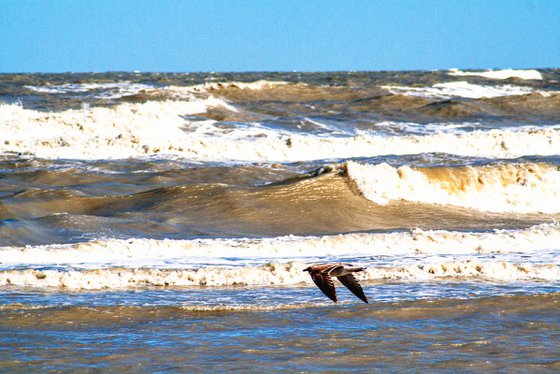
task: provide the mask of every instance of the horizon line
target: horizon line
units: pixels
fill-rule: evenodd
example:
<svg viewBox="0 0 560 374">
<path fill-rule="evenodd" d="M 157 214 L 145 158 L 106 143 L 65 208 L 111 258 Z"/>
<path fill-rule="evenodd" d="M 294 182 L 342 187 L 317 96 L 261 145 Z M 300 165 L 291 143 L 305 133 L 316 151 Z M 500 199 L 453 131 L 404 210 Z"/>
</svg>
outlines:
<svg viewBox="0 0 560 374">
<path fill-rule="evenodd" d="M 162 71 L 149 70 L 143 71 L 138 69 L 128 70 L 111 70 L 97 71 L 89 70 L 67 71 L 29 71 L 7 72 L 0 72 L 0 75 L 33 74 L 100 74 L 115 73 L 158 74 L 162 73 L 191 74 L 239 74 L 262 73 L 307 73 L 311 74 L 316 73 L 358 73 L 381 72 L 425 72 L 450 71 L 455 69 L 463 71 L 483 71 L 514 70 L 551 70 L 560 69 L 560 65 L 555 67 L 526 67 L 522 68 L 508 67 L 492 67 L 476 68 L 472 67 L 464 68 L 453 67 L 441 69 L 400 69 L 396 70 L 390 69 L 358 69 L 340 70 L 336 69 L 332 70 L 224 70 L 192 71 L 170 70 L 160 70 Z"/>
</svg>

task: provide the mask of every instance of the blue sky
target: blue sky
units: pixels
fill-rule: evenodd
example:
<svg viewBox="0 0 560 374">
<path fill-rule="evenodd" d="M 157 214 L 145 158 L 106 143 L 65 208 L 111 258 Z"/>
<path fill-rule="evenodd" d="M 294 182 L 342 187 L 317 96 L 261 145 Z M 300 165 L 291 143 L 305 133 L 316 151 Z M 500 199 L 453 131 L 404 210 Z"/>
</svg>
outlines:
<svg viewBox="0 0 560 374">
<path fill-rule="evenodd" d="M 372 1 L 210 0 L 201 1 L 141 0 L 0 0 L 0 72 L 167 71 L 192 72 L 205 71 L 296 71 L 371 70 L 401 70 L 463 68 L 509 68 L 560 67 L 560 1 L 550 0 L 482 0 Z"/>
</svg>

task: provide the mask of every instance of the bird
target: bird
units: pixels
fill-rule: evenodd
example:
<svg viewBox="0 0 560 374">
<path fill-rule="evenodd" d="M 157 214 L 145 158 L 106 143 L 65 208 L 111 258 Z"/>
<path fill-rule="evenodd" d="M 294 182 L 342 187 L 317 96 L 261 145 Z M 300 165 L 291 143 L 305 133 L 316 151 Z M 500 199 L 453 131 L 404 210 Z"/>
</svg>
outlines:
<svg viewBox="0 0 560 374">
<path fill-rule="evenodd" d="M 336 291 L 331 277 L 335 277 L 356 296 L 366 303 L 368 303 L 367 297 L 365 295 L 362 288 L 352 273 L 365 270 L 365 268 L 359 267 L 354 267 L 349 264 L 333 263 L 308 266 L 303 270 L 308 272 L 314 282 L 323 293 L 333 301 L 336 303 L 338 301 Z"/>
</svg>

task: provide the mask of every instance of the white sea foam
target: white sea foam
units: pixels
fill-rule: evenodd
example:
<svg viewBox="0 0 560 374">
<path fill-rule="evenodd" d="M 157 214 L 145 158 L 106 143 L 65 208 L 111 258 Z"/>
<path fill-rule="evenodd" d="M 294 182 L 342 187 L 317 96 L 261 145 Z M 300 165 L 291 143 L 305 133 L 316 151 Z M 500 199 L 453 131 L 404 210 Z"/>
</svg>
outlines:
<svg viewBox="0 0 560 374">
<path fill-rule="evenodd" d="M 504 261 L 483 261 L 475 259 L 463 260 L 405 266 L 393 268 L 388 267 L 375 269 L 369 269 L 364 278 L 367 279 L 386 279 L 403 280 L 424 281 L 442 278 L 477 278 L 483 280 L 504 282 L 523 281 L 539 281 L 556 282 L 560 281 L 560 265 L 554 264 L 512 263 Z"/>
<path fill-rule="evenodd" d="M 517 70 L 511 69 L 497 70 L 471 71 L 467 72 L 456 69 L 449 69 L 448 75 L 459 76 L 478 76 L 490 79 L 494 79 L 501 80 L 511 78 L 518 78 L 528 80 L 542 80 L 543 78 L 541 73 L 534 69 L 530 70 Z"/>
<path fill-rule="evenodd" d="M 537 226 L 516 230 L 495 230 L 491 232 L 470 233 L 439 230 L 435 231 L 414 230 L 409 232 L 344 234 L 318 237 L 300 237 L 294 236 L 258 239 L 203 239 L 193 240 L 109 239 L 73 244 L 0 248 L 0 285 L 10 285 L 40 287 L 63 287 L 71 289 L 91 289 L 151 286 L 217 286 L 250 285 L 255 286 L 312 284 L 303 269 L 308 263 L 334 261 L 338 258 L 354 258 L 357 264 L 368 268 L 358 276 L 365 280 L 381 280 L 385 279 L 423 281 L 449 277 L 501 281 L 560 281 L 560 226 L 556 224 L 542 224 Z"/>
<path fill-rule="evenodd" d="M 27 88 L 35 92 L 60 95 L 61 94 L 90 93 L 93 91 L 103 91 L 99 93 L 92 96 L 94 97 L 104 99 L 117 99 L 126 96 L 134 95 L 144 91 L 151 91 L 155 89 L 154 86 L 136 83 L 131 83 L 127 81 L 122 82 L 100 83 L 90 83 L 54 85 L 36 86 L 24 86 Z"/>
<path fill-rule="evenodd" d="M 278 81 L 258 80 L 260 81 L 246 82 L 239 82 L 235 81 L 229 82 L 208 82 L 198 85 L 191 86 L 180 88 L 176 86 L 171 86 L 167 88 L 170 90 L 174 90 L 179 91 L 186 90 L 190 92 L 209 92 L 217 90 L 231 88 L 235 89 L 250 90 L 260 90 L 289 84 L 288 82 L 282 81 Z"/>
<path fill-rule="evenodd" d="M 282 286 L 305 285 L 311 286 L 312 282 L 307 273 L 302 270 L 308 265 L 297 261 L 282 263 L 274 262 L 259 266 L 248 266 L 232 268 L 208 267 L 196 269 L 178 269 L 118 268 L 87 270 L 71 270 L 67 271 L 55 270 L 10 270 L 0 271 L 0 285 L 31 287 L 61 287 L 69 289 L 88 289 L 123 288 L 153 286 L 237 286 L 241 285 L 258 286 L 278 285 Z M 358 279 L 364 281 L 396 280 L 419 281 L 432 281 L 444 278 L 475 279 L 486 281 L 525 281 L 556 282 L 560 281 L 560 264 L 513 263 L 502 261 L 468 259 L 391 267 L 369 267 L 363 272 L 357 274 Z"/>
<path fill-rule="evenodd" d="M 188 138 L 188 134 L 182 128 L 190 123 L 182 117 L 205 112 L 208 108 L 219 106 L 235 111 L 236 109 L 222 100 L 211 97 L 202 100 L 184 101 L 150 102 L 139 104 L 122 104 L 114 108 L 97 107 L 53 113 L 47 113 L 26 109 L 16 105 L 0 105 L 0 138 L 3 152 L 28 153 L 47 158 L 73 158 L 80 159 L 103 158 L 124 158 L 156 153 L 167 150 L 171 153 L 175 151 L 181 152 L 182 140 Z"/>
<path fill-rule="evenodd" d="M 388 85 L 381 87 L 388 90 L 394 94 L 401 94 L 411 96 L 417 96 L 429 98 L 448 99 L 455 97 L 470 98 L 476 99 L 529 94 L 533 92 L 533 89 L 529 87 L 515 86 L 511 85 L 493 86 L 472 84 L 465 81 L 458 81 L 454 82 L 439 83 L 429 87 L 418 87 L 398 86 Z"/>
<path fill-rule="evenodd" d="M 203 113 L 214 106 L 235 112 L 236 108 L 223 100 L 211 96 L 205 99 L 193 99 L 189 101 L 152 101 L 140 104 L 124 103 L 112 108 L 96 107 L 52 113 L 47 113 L 23 108 L 18 105 L 0 105 L 0 152 L 29 154 L 45 158 L 92 159 L 124 158 L 157 155 L 174 155 L 200 161 L 296 161 L 358 157 L 366 157 L 388 154 L 410 154 L 434 152 L 473 156 L 509 158 L 527 155 L 557 155 L 560 148 L 560 128 L 553 126 L 538 128 L 525 128 L 464 132 L 435 133 L 427 135 L 382 136 L 372 132 L 362 131 L 355 135 L 335 136 L 299 134 L 267 128 L 255 123 L 223 126 L 212 120 L 194 120 L 188 116 Z"/>
<path fill-rule="evenodd" d="M 524 229 L 514 230 L 496 230 L 491 232 L 469 233 L 440 230 L 414 230 L 405 232 L 383 233 L 360 233 L 306 237 L 294 236 L 254 239 L 196 239 L 192 240 L 116 239 L 103 239 L 72 244 L 17 247 L 0 247 L 0 268 L 5 269 L 27 266 L 53 266 L 58 267 L 92 269 L 117 266 L 121 267 L 190 268 L 210 265 L 229 267 L 260 263 L 272 260 L 297 260 L 330 257 L 354 257 L 412 255 L 456 255 L 490 253 L 535 253 L 542 250 L 560 250 L 560 224 L 543 224 Z"/>
<path fill-rule="evenodd" d="M 493 212 L 507 212 L 528 213 L 532 212 L 551 213 L 560 212 L 560 172 L 557 168 L 546 165 L 534 164 L 506 164 L 484 167 L 467 167 L 454 170 L 450 168 L 441 172 L 443 176 L 430 177 L 425 170 L 415 169 L 407 166 L 393 167 L 384 163 L 373 165 L 348 162 L 348 173 L 366 198 L 380 204 L 387 204 L 392 201 L 404 200 L 431 204 L 452 205 Z"/>
<path fill-rule="evenodd" d="M 193 99 L 193 94 L 200 93 L 211 93 L 216 90 L 227 89 L 252 90 L 260 90 L 288 84 L 289 82 L 260 80 L 252 82 L 214 82 L 188 86 L 157 86 L 139 83 L 132 83 L 128 81 L 113 82 L 107 83 L 70 83 L 59 85 L 47 85 L 39 86 L 29 85 L 25 87 L 35 92 L 42 93 L 59 95 L 70 94 L 82 94 L 100 99 L 116 99 L 137 94 L 143 92 L 150 94 L 164 94 L 171 98 L 178 99 Z"/>
</svg>

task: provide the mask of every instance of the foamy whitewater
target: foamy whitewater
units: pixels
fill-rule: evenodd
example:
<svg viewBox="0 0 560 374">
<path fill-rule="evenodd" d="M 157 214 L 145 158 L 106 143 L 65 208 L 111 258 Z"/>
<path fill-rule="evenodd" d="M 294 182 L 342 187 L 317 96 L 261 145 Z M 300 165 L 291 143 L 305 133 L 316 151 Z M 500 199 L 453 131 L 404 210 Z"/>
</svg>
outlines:
<svg viewBox="0 0 560 374">
<path fill-rule="evenodd" d="M 185 102 L 169 101 L 140 104 L 121 104 L 113 108 L 101 108 L 70 110 L 59 113 L 46 113 L 23 108 L 19 105 L 5 105 L 0 108 L 0 114 L 3 119 L 0 137 L 0 149 L 7 154 L 27 154 L 45 158 L 96 159 L 106 154 L 108 158 L 142 157 L 148 155 L 176 156 L 203 161 L 284 162 L 376 156 L 390 154 L 405 154 L 437 152 L 469 156 L 504 158 L 520 157 L 524 155 L 556 155 L 560 145 L 560 127 L 556 125 L 538 127 L 534 126 L 464 132 L 460 130 L 444 133 L 415 134 L 395 136 L 379 135 L 370 130 L 349 130 L 332 134 L 328 128 L 311 123 L 318 128 L 319 134 L 310 135 L 288 129 L 273 129 L 259 123 L 223 127 L 217 122 L 210 119 L 193 121 L 184 118 L 202 113 L 213 108 L 223 108 L 234 113 L 236 109 L 222 100 L 211 97 L 206 99 Z"/>
<path fill-rule="evenodd" d="M 556 224 L 544 224 L 521 230 L 499 230 L 489 233 L 466 233 L 447 231 L 431 231 L 415 230 L 404 233 L 370 234 L 351 234 L 317 237 L 285 237 L 261 239 L 238 239 L 160 240 L 139 239 L 121 240 L 113 239 L 74 244 L 28 247 L 24 249 L 11 247 L 0 248 L 4 260 L 0 268 L 0 284 L 37 287 L 63 287 L 73 289 L 91 289 L 154 286 L 226 286 L 236 285 L 269 286 L 273 285 L 300 286 L 310 282 L 303 270 L 307 263 L 317 262 L 322 258 L 355 258 L 354 263 L 370 268 L 358 276 L 363 280 L 394 279 L 416 281 L 445 277 L 486 279 L 514 281 L 526 280 L 560 282 L 560 256 L 556 253 L 560 248 L 560 227 Z M 520 260 L 527 254 L 536 254 L 540 251 L 551 251 L 538 264 Z M 231 247 L 236 249 L 235 259 L 231 259 Z M 381 261 L 373 261 L 371 256 L 382 257 Z M 20 270 L 24 266 L 29 269 Z"/>
<path fill-rule="evenodd" d="M 454 81 L 456 82 L 438 83 L 428 87 L 412 87 L 387 85 L 382 87 L 389 90 L 391 93 L 425 97 L 428 98 L 449 99 L 453 97 L 468 98 L 476 99 L 483 98 L 491 98 L 505 96 L 523 95 L 533 92 L 532 88 L 508 85 L 496 86 L 492 86 L 471 84 L 466 81 Z"/>
<path fill-rule="evenodd" d="M 538 71 L 533 69 L 527 70 L 519 70 L 509 69 L 497 70 L 475 71 L 467 71 L 467 72 L 456 69 L 450 69 L 448 74 L 455 76 L 478 76 L 490 79 L 496 79 L 500 80 L 512 78 L 516 78 L 528 80 L 543 80 L 542 74 Z"/>
<path fill-rule="evenodd" d="M 557 370 L 558 295 L 560 288 L 560 77 L 558 69 L 520 70 L 450 70 L 445 71 L 387 72 L 192 74 L 167 73 L 35 74 L 0 75 L 0 333 L 1 371 L 26 367 L 40 371 L 67 369 L 145 371 L 251 371 L 255 360 L 282 371 L 394 370 L 416 368 L 481 371 L 508 368 Z M 340 303 L 334 304 L 324 296 L 304 269 L 310 265 L 332 262 L 348 263 L 365 268 L 356 275 L 370 302 L 366 306 L 335 280 Z M 511 354 L 498 357 L 487 350 L 493 346 Z M 210 368 L 208 360 L 221 364 Z"/>
<path fill-rule="evenodd" d="M 498 212 L 512 212 L 527 213 L 531 212 L 554 213 L 560 212 L 560 191 L 557 187 L 560 183 L 560 170 L 556 167 L 549 165 L 509 163 L 482 167 L 467 167 L 453 171 L 424 168 L 420 169 L 403 166 L 396 168 L 384 163 L 373 165 L 348 162 L 348 173 L 365 197 L 379 204 L 388 204 L 394 201 L 403 200 L 442 205 L 453 205 L 485 211 Z"/>
</svg>

